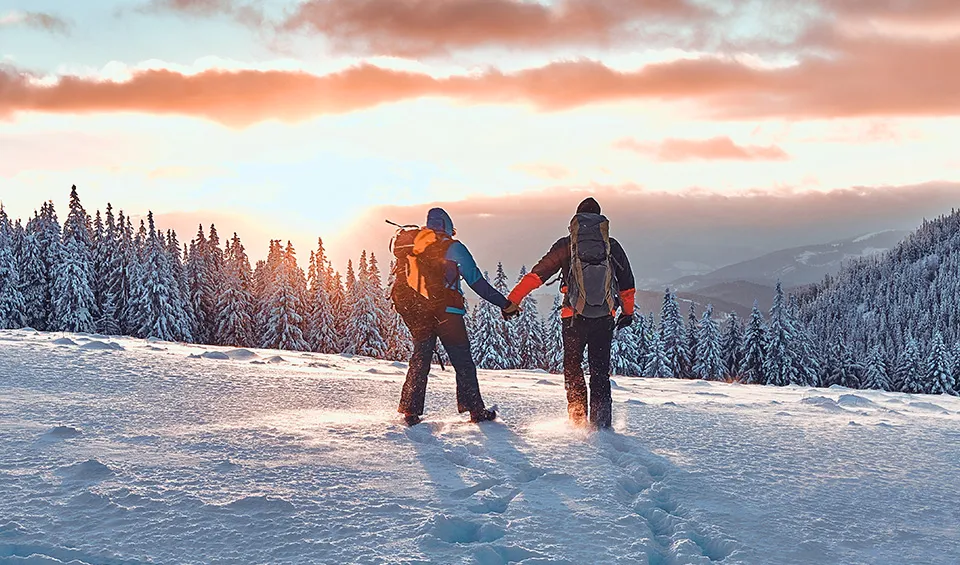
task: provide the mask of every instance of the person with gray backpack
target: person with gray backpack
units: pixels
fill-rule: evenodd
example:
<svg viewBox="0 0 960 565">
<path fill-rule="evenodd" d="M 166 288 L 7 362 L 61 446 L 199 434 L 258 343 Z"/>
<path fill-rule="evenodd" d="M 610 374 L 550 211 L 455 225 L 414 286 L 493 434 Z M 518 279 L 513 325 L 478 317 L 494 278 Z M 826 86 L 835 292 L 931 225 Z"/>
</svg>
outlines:
<svg viewBox="0 0 960 565">
<path fill-rule="evenodd" d="M 590 424 L 599 428 L 610 428 L 612 423 L 612 402 L 610 378 L 611 348 L 614 332 L 631 325 L 635 306 L 635 281 L 627 256 L 617 240 L 609 236 L 609 223 L 596 200 L 588 198 L 581 202 L 569 226 L 570 235 L 559 239 L 512 291 L 507 298 L 512 304 L 520 304 L 524 297 L 559 272 L 564 297 L 561 310 L 563 347 L 564 383 L 567 396 L 569 419 L 576 425 Z M 589 397 L 582 366 L 585 347 L 587 351 L 590 376 Z"/>
</svg>

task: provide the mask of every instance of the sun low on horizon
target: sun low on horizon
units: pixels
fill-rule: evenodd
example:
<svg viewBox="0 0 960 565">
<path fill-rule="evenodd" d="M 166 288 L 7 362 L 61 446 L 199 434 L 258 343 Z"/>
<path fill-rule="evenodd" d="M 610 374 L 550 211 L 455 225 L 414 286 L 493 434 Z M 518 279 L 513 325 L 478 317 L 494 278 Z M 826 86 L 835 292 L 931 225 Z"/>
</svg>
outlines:
<svg viewBox="0 0 960 565">
<path fill-rule="evenodd" d="M 473 223 L 467 233 L 481 246 L 494 241 L 476 218 L 502 217 L 562 201 L 563 217 L 585 192 L 627 203 L 608 210 L 623 226 L 636 208 L 655 208 L 677 196 L 698 205 L 717 198 L 734 203 L 706 216 L 716 226 L 777 222 L 753 217 L 750 198 L 805 199 L 811 194 L 856 193 L 861 215 L 883 214 L 886 227 L 909 227 L 934 210 L 903 206 L 903 201 L 923 200 L 934 186 L 944 200 L 960 195 L 960 119 L 960 3 L 939 0 L 861 2 L 850 0 L 728 2 L 705 0 L 533 1 L 511 0 L 134 0 L 48 1 L 0 0 L 0 198 L 11 217 L 27 218 L 47 199 L 64 209 L 73 183 L 90 211 L 112 204 L 138 216 L 153 210 L 161 224 L 178 228 L 185 239 L 203 222 L 239 232 L 255 255 L 263 257 L 269 239 L 291 239 L 305 250 L 321 235 L 339 261 L 355 255 L 367 231 L 383 234 L 383 219 L 420 222 L 429 203 L 454 203 Z M 813 231 L 813 217 L 831 212 L 829 197 L 804 208 Z"/>
</svg>

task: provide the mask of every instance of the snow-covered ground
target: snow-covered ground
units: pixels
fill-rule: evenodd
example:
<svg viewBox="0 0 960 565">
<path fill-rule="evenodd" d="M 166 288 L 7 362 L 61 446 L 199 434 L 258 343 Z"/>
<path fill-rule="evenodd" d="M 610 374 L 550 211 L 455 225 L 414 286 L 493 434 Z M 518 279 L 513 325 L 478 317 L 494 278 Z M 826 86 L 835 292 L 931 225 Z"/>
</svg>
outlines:
<svg viewBox="0 0 960 565">
<path fill-rule="evenodd" d="M 406 365 L 360 358 L 194 346 L 74 334 L 44 334 L 22 331 L 0 331 L 0 564 L 271 563 L 439 563 L 822 564 L 960 563 L 960 399 L 834 389 L 749 387 L 697 381 L 618 379 L 615 388 L 615 432 L 589 433 L 566 426 L 562 378 L 535 372 L 480 372 L 486 403 L 500 405 L 502 421 L 473 425 L 454 412 L 452 371 L 435 368 L 428 395 L 429 421 L 406 429 L 395 410 Z"/>
</svg>

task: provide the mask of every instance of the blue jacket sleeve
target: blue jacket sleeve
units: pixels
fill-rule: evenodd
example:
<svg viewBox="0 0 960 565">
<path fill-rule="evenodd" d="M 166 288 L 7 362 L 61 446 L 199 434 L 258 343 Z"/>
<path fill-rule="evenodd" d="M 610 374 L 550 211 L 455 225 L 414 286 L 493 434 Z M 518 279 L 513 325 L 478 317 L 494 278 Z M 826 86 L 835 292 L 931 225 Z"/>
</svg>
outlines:
<svg viewBox="0 0 960 565">
<path fill-rule="evenodd" d="M 456 263 L 462 278 L 479 296 L 502 309 L 507 305 L 508 300 L 487 281 L 483 276 L 471 254 L 461 242 L 455 242 L 449 247 L 446 258 Z"/>
</svg>

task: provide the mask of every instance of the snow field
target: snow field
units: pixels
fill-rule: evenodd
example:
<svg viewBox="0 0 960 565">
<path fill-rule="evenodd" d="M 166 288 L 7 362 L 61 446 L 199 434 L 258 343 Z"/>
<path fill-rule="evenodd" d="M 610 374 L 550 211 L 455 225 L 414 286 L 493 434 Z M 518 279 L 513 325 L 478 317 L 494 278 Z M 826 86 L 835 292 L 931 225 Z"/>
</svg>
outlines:
<svg viewBox="0 0 960 565">
<path fill-rule="evenodd" d="M 263 350 L 242 350 L 80 334 L 48 334 L 19 330 L 0 334 L 0 564 L 267 563 L 512 563 L 787 564 L 960 563 L 960 498 L 952 486 L 960 482 L 960 401 L 954 397 L 798 387 L 759 387 L 699 381 L 617 378 L 614 387 L 614 433 L 571 429 L 566 422 L 562 377 L 535 371 L 480 372 L 485 402 L 501 407 L 501 421 L 472 425 L 454 411 L 453 372 L 435 369 L 428 390 L 428 420 L 412 428 L 403 427 L 395 410 L 406 365 L 364 358 Z"/>
</svg>

